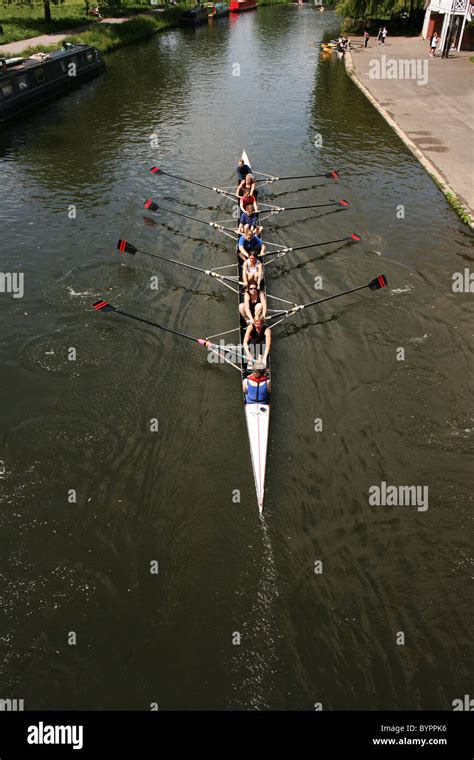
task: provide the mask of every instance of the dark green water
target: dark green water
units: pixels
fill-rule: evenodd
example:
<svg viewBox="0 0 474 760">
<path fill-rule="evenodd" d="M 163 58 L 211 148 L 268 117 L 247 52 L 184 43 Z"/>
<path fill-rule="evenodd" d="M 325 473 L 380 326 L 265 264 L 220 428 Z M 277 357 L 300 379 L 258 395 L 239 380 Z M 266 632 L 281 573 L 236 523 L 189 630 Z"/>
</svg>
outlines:
<svg viewBox="0 0 474 760">
<path fill-rule="evenodd" d="M 25 698 L 25 708 L 148 709 L 152 701 L 164 709 L 312 709 L 316 701 L 326 709 L 447 709 L 472 688 L 472 603 L 472 464 L 474 425 L 472 402 L 472 308 L 469 294 L 452 294 L 451 274 L 473 264 L 473 240 L 421 167 L 347 77 L 338 61 L 319 61 L 317 41 L 336 24 L 334 16 L 291 6 L 265 9 L 200 30 L 167 32 L 146 45 L 122 50 L 109 59 L 106 76 L 6 130 L 0 136 L 2 272 L 25 272 L 24 299 L 1 293 L 1 504 L 2 697 Z M 230 367 L 210 367 L 201 349 L 154 329 L 90 311 L 91 303 L 103 295 L 121 307 L 195 335 L 209 335 L 235 327 L 235 296 L 200 274 L 141 257 L 123 259 L 114 251 L 117 237 L 205 268 L 233 262 L 229 243 L 201 225 L 164 214 L 152 225 L 141 207 L 149 194 L 180 211 L 210 219 L 230 218 L 229 207 L 214 193 L 148 174 L 153 163 L 213 185 L 230 185 L 235 162 L 244 146 L 259 170 L 286 176 L 338 168 L 343 176 L 337 187 L 319 180 L 273 185 L 274 199 L 283 205 L 302 205 L 342 197 L 352 200 L 351 210 L 335 213 L 296 211 L 273 218 L 266 237 L 291 247 L 359 232 L 363 243 L 295 252 L 280 260 L 267 279 L 272 293 L 299 303 L 315 299 L 314 277 L 322 275 L 325 295 L 362 284 L 383 271 L 392 288 L 377 294 L 364 292 L 304 313 L 274 332 L 273 399 L 264 524 L 258 518 L 238 376 Z M 381 483 L 429 485 L 429 510 L 368 506 L 368 489 Z M 152 275 L 160 277 L 158 294 L 148 287 Z M 150 418 L 159 418 L 159 433 L 149 433 Z M 232 503 L 233 489 L 241 489 L 241 504 Z M 68 503 L 68 490 L 77 490 L 77 504 Z M 152 560 L 159 561 L 159 575 L 149 574 Z M 321 417 L 324 431 L 314 432 L 314 419 Z M 323 574 L 314 574 L 315 561 L 323 560 Z M 67 645 L 70 631 L 77 633 L 77 645 Z M 77 219 L 68 218 L 69 205 L 76 206 Z M 76 348 L 77 361 L 68 361 L 69 348 Z M 397 348 L 405 348 L 405 361 L 397 361 Z M 406 645 L 395 644 L 401 630 Z"/>
</svg>

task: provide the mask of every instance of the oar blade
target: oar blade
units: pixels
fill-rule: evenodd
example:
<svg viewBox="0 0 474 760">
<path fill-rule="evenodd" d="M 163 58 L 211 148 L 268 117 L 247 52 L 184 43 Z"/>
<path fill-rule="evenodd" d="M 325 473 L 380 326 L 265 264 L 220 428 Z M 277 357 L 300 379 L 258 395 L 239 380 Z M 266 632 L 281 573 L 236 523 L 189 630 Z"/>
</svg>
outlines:
<svg viewBox="0 0 474 760">
<path fill-rule="evenodd" d="M 328 172 L 324 175 L 326 178 L 339 179 L 339 175 L 337 171 L 338 170 L 333 170 L 330 172 Z"/>
<path fill-rule="evenodd" d="M 148 198 L 144 203 L 144 208 L 151 211 L 155 211 L 159 209 L 159 208 L 158 204 L 153 201 L 152 199 Z"/>
<path fill-rule="evenodd" d="M 350 203 L 348 200 L 344 199 L 340 199 L 338 202 L 339 205 L 343 207 L 347 207 L 351 204 Z"/>
<path fill-rule="evenodd" d="M 92 305 L 92 308 L 96 311 L 103 311 L 105 312 L 116 311 L 116 307 L 115 307 L 108 302 L 102 299 L 97 301 Z"/>
<path fill-rule="evenodd" d="M 135 255 L 138 249 L 131 244 L 126 241 L 122 239 L 119 239 L 117 243 L 117 250 L 118 250 L 123 253 L 128 253 L 132 255 Z"/>
<path fill-rule="evenodd" d="M 355 233 L 352 233 L 350 237 L 350 239 L 356 242 L 360 242 L 362 239 L 363 238 L 359 235 Z"/>
<path fill-rule="evenodd" d="M 154 166 L 155 167 L 150 168 L 150 172 L 156 175 L 160 174 L 164 174 L 164 171 L 158 167 Z"/>
<path fill-rule="evenodd" d="M 368 285 L 369 289 L 374 290 L 376 290 L 384 288 L 388 286 L 388 282 L 386 277 L 383 273 L 376 278 L 371 281 Z"/>
</svg>

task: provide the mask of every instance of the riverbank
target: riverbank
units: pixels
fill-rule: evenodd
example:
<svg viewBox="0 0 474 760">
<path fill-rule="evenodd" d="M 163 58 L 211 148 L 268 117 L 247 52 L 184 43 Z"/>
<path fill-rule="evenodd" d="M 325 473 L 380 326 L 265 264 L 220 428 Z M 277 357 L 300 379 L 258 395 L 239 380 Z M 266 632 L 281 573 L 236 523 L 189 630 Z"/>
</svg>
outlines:
<svg viewBox="0 0 474 760">
<path fill-rule="evenodd" d="M 464 222 L 474 228 L 474 188 L 472 180 L 472 146 L 474 138 L 474 127 L 471 117 L 474 104 L 474 89 L 471 82 L 472 70 L 469 53 L 455 52 L 446 61 L 440 57 L 430 58 L 426 41 L 418 37 L 394 37 L 388 39 L 385 46 L 380 46 L 373 40 L 367 50 L 360 48 L 345 56 L 346 68 L 350 76 L 422 164 Z M 388 66 L 392 66 L 397 78 L 386 78 Z M 407 77 L 407 61 L 415 75 Z"/>
<path fill-rule="evenodd" d="M 70 42 L 82 43 L 90 45 L 100 50 L 102 54 L 107 54 L 124 46 L 141 42 L 162 31 L 177 27 L 179 18 L 185 6 L 173 7 L 147 10 L 131 18 L 126 17 L 108 18 L 70 29 L 66 28 L 62 29 L 56 26 L 57 31 L 23 39 L 19 39 L 0 46 L 0 57 L 13 57 L 19 55 L 30 55 L 36 52 L 48 52 L 61 44 L 66 39 Z M 258 3 L 259 7 L 274 5 L 288 4 L 289 0 L 263 0 Z"/>
<path fill-rule="evenodd" d="M 151 10 L 131 18 L 105 18 L 100 22 L 94 22 L 85 26 L 69 30 L 63 30 L 53 34 L 49 34 L 18 41 L 0 46 L 0 55 L 4 57 L 15 56 L 20 54 L 26 56 L 38 51 L 47 52 L 57 47 L 66 39 L 70 42 L 80 42 L 98 48 L 104 55 L 118 48 L 145 40 L 157 33 L 166 29 L 176 27 L 183 8 L 177 7 L 160 10 Z"/>
</svg>

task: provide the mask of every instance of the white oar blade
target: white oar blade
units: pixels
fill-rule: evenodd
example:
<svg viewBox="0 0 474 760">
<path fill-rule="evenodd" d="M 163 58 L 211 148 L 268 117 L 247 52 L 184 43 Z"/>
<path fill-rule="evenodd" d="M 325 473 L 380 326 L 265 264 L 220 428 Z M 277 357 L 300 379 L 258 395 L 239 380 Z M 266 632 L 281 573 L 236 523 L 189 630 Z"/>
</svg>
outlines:
<svg viewBox="0 0 474 760">
<path fill-rule="evenodd" d="M 261 514 L 263 510 L 265 481 L 267 448 L 270 414 L 270 406 L 263 404 L 246 404 L 245 409 L 247 426 L 250 445 L 252 465 L 254 474 L 255 483 L 258 505 Z"/>
</svg>

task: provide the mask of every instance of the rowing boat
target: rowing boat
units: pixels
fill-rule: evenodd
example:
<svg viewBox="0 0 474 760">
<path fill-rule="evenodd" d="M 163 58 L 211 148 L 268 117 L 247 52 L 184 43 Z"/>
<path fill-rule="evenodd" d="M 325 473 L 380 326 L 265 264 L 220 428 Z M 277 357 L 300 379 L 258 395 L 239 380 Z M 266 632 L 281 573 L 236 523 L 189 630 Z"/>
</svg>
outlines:
<svg viewBox="0 0 474 760">
<path fill-rule="evenodd" d="M 243 394 L 244 408 L 250 448 L 251 459 L 259 510 L 262 515 L 264 500 L 266 465 L 270 416 L 270 404 L 246 404 L 245 399 L 245 394 Z M 252 372 L 247 367 L 247 361 L 241 348 L 240 353 L 241 382 Z M 247 325 L 238 312 L 240 319 L 240 343 L 242 347 Z M 242 281 L 242 261 L 238 256 L 237 272 L 239 281 Z M 245 149 L 242 154 L 243 163 L 252 168 Z M 239 287 L 238 304 L 242 303 L 245 295 Z M 266 295 L 266 278 L 262 290 Z M 269 371 L 270 357 L 266 367 Z"/>
<path fill-rule="evenodd" d="M 266 247 L 272 249 L 270 255 L 266 254 L 264 286 L 266 298 L 279 303 L 278 308 L 267 308 L 267 326 L 274 328 L 304 310 L 367 289 L 374 292 L 387 287 L 387 278 L 382 273 L 367 283 L 305 303 L 298 304 L 268 292 L 266 272 L 269 265 L 283 257 L 294 252 L 322 246 L 341 244 L 346 245 L 359 242 L 361 238 L 357 233 L 350 233 L 337 238 L 290 247 L 264 239 Z M 136 314 L 130 313 L 101 299 L 92 304 L 95 311 L 114 313 L 197 344 L 238 371 L 243 394 L 242 383 L 249 373 L 242 345 L 246 327 L 238 314 L 239 326 L 229 331 L 219 333 L 203 338 L 179 331 L 174 327 L 163 325 Z M 246 404 L 243 398 L 253 472 L 259 510 L 262 516 L 264 500 L 266 463 L 269 436 L 270 404 Z M 242 266 L 236 253 L 237 265 L 231 263 L 230 268 L 236 274 L 228 275 L 228 265 L 218 266 L 211 270 L 137 247 L 121 238 L 117 243 L 117 251 L 134 256 L 138 253 L 209 276 L 238 295 L 238 305 L 242 303 Z M 239 236 L 235 227 L 228 227 L 221 223 L 203 219 L 176 209 L 166 208 L 148 198 L 143 205 L 149 213 L 166 212 L 185 218 L 212 228 L 232 239 L 235 245 Z M 341 210 L 350 206 L 346 199 L 335 201 L 283 207 L 259 201 L 260 222 L 271 216 L 287 211 L 339 206 Z M 199 180 L 176 175 L 154 165 L 149 171 L 156 177 L 170 177 L 178 181 L 215 192 L 235 205 L 238 200 L 236 193 L 228 188 L 210 186 Z M 321 177 L 332 181 L 340 179 L 337 170 L 318 173 L 276 177 L 251 169 L 254 176 L 258 173 L 260 186 L 287 180 L 297 180 Z M 216 344 L 211 339 L 224 336 L 235 331 L 239 335 L 241 346 Z M 245 149 L 242 154 L 243 163 L 251 165 Z"/>
</svg>

